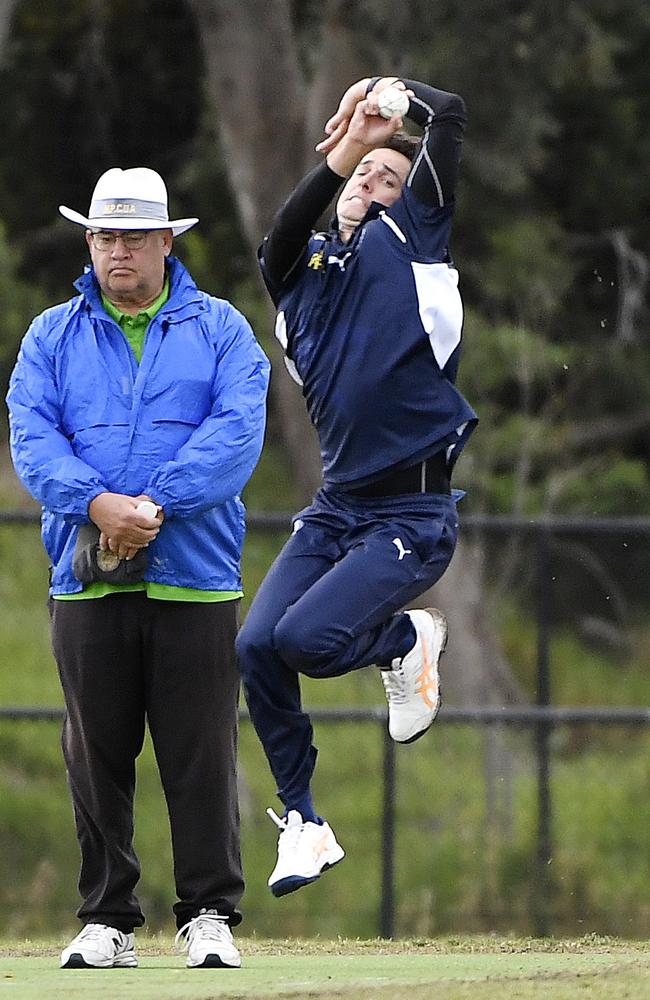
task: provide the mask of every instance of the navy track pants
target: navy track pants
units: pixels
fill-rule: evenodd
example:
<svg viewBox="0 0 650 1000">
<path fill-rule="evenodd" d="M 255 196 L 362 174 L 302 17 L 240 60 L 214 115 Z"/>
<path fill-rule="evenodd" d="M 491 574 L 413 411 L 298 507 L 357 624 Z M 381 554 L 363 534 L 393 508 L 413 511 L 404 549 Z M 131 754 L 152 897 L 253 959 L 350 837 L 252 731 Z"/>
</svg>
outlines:
<svg viewBox="0 0 650 1000">
<path fill-rule="evenodd" d="M 299 672 L 315 678 L 335 677 L 369 665 L 388 666 L 393 658 L 405 655 L 416 640 L 410 617 L 397 612 L 427 590 L 442 576 L 453 555 L 457 534 L 456 499 L 463 495 L 411 494 L 393 497 L 361 498 L 320 490 L 311 505 L 294 517 L 293 532 L 259 588 L 236 642 L 245 695 L 251 718 L 264 749 L 286 811 L 294 807 L 308 791 L 316 759 L 311 722 L 301 705 Z"/>
</svg>

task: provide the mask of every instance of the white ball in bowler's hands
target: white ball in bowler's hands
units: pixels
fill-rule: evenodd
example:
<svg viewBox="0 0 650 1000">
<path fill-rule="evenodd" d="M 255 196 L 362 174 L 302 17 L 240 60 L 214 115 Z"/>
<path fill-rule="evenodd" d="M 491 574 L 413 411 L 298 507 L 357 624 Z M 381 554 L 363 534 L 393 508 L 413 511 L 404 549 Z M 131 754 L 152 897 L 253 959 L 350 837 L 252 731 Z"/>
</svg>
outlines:
<svg viewBox="0 0 650 1000">
<path fill-rule="evenodd" d="M 392 86 L 384 89 L 377 94 L 378 106 L 379 114 L 384 118 L 389 119 L 394 115 L 404 116 L 408 112 L 410 101 L 408 95 L 402 90 L 396 87 Z"/>
<path fill-rule="evenodd" d="M 136 508 L 136 512 L 151 518 L 156 518 L 158 511 L 157 505 L 151 501 L 145 500 L 140 502 Z"/>
</svg>

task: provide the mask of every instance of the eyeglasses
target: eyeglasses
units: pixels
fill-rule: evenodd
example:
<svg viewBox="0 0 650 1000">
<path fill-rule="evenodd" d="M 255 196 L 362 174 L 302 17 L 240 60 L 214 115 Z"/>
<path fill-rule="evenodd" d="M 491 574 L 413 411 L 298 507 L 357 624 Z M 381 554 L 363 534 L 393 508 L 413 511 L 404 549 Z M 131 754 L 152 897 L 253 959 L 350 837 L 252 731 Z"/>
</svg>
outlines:
<svg viewBox="0 0 650 1000">
<path fill-rule="evenodd" d="M 93 245 L 97 251 L 107 251 L 112 250 L 118 239 L 121 239 L 123 244 L 127 250 L 138 250 L 144 247 L 150 231 L 146 230 L 135 230 L 117 234 L 110 231 L 91 231 L 91 237 Z"/>
</svg>

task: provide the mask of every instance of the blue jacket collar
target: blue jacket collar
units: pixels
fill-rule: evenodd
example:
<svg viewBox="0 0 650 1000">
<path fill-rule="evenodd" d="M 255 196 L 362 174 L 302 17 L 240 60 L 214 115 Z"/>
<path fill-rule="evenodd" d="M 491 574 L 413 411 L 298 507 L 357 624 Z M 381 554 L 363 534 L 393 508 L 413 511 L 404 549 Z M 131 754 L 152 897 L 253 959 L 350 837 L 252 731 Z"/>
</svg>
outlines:
<svg viewBox="0 0 650 1000">
<path fill-rule="evenodd" d="M 167 258 L 166 266 L 170 281 L 170 295 L 168 300 L 162 308 L 161 313 L 170 312 L 194 302 L 199 302 L 200 294 L 195 282 L 183 264 L 175 256 L 171 255 Z M 92 309 L 99 309 L 104 312 L 100 294 L 99 285 L 92 265 L 87 265 L 82 275 L 74 282 L 74 286 Z"/>
</svg>

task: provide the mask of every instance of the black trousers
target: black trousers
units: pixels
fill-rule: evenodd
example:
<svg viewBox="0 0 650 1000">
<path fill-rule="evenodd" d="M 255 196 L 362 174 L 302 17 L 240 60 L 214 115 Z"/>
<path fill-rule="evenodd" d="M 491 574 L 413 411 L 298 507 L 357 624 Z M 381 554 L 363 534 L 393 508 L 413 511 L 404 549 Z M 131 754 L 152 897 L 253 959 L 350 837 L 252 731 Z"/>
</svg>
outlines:
<svg viewBox="0 0 650 1000">
<path fill-rule="evenodd" d="M 236 908 L 243 893 L 236 769 L 239 683 L 234 650 L 239 601 L 200 603 L 151 600 L 141 591 L 79 601 L 51 601 L 52 642 L 67 706 L 62 741 L 81 854 L 79 889 L 83 902 L 77 913 L 84 923 L 102 922 L 127 932 L 145 922 L 135 891 L 141 869 L 133 847 L 135 762 L 143 746 L 146 722 L 149 726 L 170 820 L 177 900 L 174 910 L 178 928 L 205 907 L 216 909 L 235 925 L 242 919 Z"/>
</svg>

